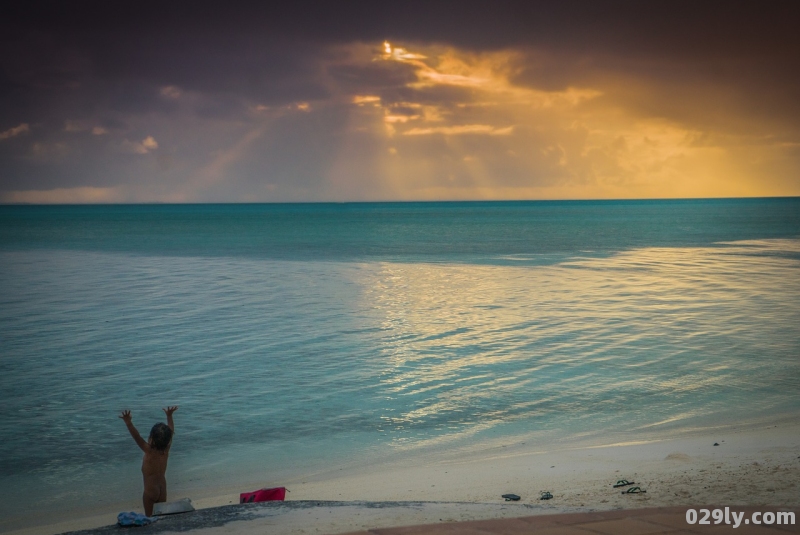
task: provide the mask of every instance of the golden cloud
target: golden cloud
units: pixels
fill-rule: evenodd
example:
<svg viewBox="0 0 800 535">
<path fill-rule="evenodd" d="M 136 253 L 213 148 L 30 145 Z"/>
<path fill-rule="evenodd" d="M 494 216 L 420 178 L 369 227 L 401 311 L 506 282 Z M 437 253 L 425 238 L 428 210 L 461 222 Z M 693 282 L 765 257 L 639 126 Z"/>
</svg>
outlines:
<svg viewBox="0 0 800 535">
<path fill-rule="evenodd" d="M 761 194 L 756 181 L 747 178 L 743 169 L 732 163 L 741 156 L 720 145 L 699 146 L 697 142 L 704 134 L 701 128 L 656 116 L 646 116 L 626 103 L 649 88 L 631 83 L 630 78 L 604 79 L 595 85 L 561 87 L 552 91 L 515 84 L 516 67 L 525 61 L 524 51 L 468 52 L 451 47 L 401 47 L 386 43 L 371 60 L 410 69 L 413 74 L 395 91 L 353 97 L 352 103 L 372 105 L 360 108 L 352 131 L 368 132 L 383 143 L 372 164 L 379 169 L 367 187 L 381 186 L 379 197 L 414 199 L 460 198 L 592 198 L 687 197 Z M 350 168 L 360 160 L 352 157 L 341 159 L 341 177 L 358 174 Z"/>
</svg>

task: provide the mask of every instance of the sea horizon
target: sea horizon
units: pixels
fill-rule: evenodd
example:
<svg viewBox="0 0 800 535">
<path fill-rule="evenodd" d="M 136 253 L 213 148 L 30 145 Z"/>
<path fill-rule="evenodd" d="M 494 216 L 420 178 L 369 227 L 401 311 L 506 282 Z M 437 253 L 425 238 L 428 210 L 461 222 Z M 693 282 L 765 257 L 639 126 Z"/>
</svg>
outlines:
<svg viewBox="0 0 800 535">
<path fill-rule="evenodd" d="M 735 196 L 666 197 L 604 198 L 564 198 L 542 199 L 531 198 L 517 199 L 405 199 L 361 200 L 294 200 L 272 201 L 188 201 L 184 202 L 172 201 L 140 201 L 120 202 L 116 201 L 102 202 L 0 202 L 0 206 L 97 206 L 182 205 L 279 205 L 306 204 L 310 205 L 325 204 L 335 205 L 342 204 L 410 204 L 417 203 L 421 204 L 448 203 L 542 203 L 601 202 L 676 201 L 698 201 L 764 199 L 798 199 L 799 195 L 741 195 Z"/>
</svg>

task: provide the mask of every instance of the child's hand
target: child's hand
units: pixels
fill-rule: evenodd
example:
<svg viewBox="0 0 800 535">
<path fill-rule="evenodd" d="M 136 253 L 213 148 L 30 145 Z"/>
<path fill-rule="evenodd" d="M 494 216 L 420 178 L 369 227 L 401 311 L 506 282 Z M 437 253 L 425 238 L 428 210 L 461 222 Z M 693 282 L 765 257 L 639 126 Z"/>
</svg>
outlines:
<svg viewBox="0 0 800 535">
<path fill-rule="evenodd" d="M 138 431 L 132 423 L 131 418 L 131 410 L 123 410 L 119 417 L 125 422 L 129 432 L 140 448 L 145 452 L 149 452 L 149 446 L 147 442 L 142 438 Z"/>
<path fill-rule="evenodd" d="M 178 408 L 178 406 L 169 406 L 169 407 L 162 409 L 168 417 L 172 415 Z"/>
</svg>

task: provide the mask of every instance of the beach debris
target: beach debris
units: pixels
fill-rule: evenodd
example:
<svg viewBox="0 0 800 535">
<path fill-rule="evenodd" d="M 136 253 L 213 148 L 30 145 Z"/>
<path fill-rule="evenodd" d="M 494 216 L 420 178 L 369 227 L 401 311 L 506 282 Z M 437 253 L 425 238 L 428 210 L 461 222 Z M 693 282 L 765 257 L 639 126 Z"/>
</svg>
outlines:
<svg viewBox="0 0 800 535">
<path fill-rule="evenodd" d="M 719 446 L 720 444 L 716 442 L 712 445 L 715 446 Z"/>
<path fill-rule="evenodd" d="M 613 485 L 613 488 L 617 488 L 630 485 L 632 485 L 636 482 L 630 482 L 624 479 L 622 479 L 615 482 L 617 483 Z"/>
<path fill-rule="evenodd" d="M 156 521 L 156 518 L 148 517 L 144 514 L 133 512 L 122 512 L 118 514 L 118 524 L 121 526 L 144 526 Z"/>
<path fill-rule="evenodd" d="M 288 490 L 284 487 L 277 487 L 273 488 L 265 488 L 255 491 L 240 494 L 240 503 L 248 503 L 268 501 L 281 501 L 285 500 L 285 494 Z"/>
<path fill-rule="evenodd" d="M 646 490 L 642 489 L 638 486 L 636 486 L 626 489 L 627 490 L 620 492 L 623 494 L 635 494 L 646 493 Z"/>
<path fill-rule="evenodd" d="M 512 493 L 508 493 L 501 496 L 501 497 L 505 498 L 505 501 L 519 501 L 521 498 L 517 495 Z"/>
<path fill-rule="evenodd" d="M 195 511 L 190 498 L 184 498 L 173 502 L 163 502 L 154 504 L 153 511 L 153 516 L 158 516 L 182 513 Z"/>
<path fill-rule="evenodd" d="M 553 498 L 553 495 L 548 491 L 542 491 L 541 494 L 540 500 L 548 500 Z"/>
</svg>

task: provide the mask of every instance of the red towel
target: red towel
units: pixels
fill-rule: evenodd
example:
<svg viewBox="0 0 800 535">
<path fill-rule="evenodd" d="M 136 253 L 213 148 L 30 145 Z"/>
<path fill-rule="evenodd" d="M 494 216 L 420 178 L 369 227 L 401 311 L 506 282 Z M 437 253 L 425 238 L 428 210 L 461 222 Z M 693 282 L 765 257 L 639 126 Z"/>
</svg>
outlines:
<svg viewBox="0 0 800 535">
<path fill-rule="evenodd" d="M 277 487 L 275 488 L 266 488 L 255 491 L 240 494 L 240 503 L 247 503 L 269 501 L 281 501 L 285 500 L 286 487 Z"/>
</svg>

